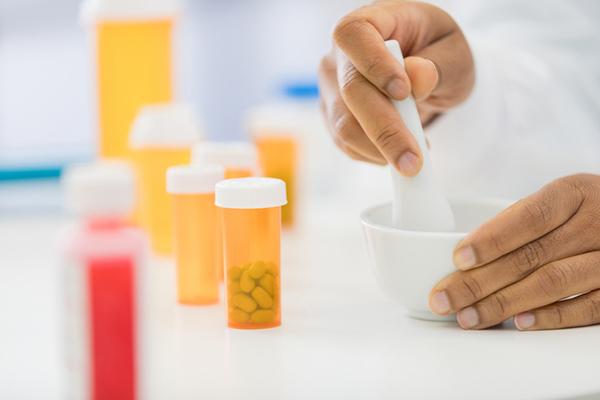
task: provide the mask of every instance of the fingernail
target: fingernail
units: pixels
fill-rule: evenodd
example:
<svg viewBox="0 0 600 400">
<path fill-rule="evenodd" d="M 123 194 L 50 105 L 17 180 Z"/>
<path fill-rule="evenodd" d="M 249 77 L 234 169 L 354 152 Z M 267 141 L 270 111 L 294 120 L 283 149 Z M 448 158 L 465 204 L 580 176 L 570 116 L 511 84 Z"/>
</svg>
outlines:
<svg viewBox="0 0 600 400">
<path fill-rule="evenodd" d="M 535 316 L 533 313 L 527 312 L 526 313 L 522 313 L 515 316 L 514 321 L 516 327 L 520 330 L 525 330 L 532 327 L 535 323 Z"/>
<path fill-rule="evenodd" d="M 474 307 L 469 307 L 462 310 L 457 313 L 457 320 L 460 326 L 465 329 L 469 329 L 479 324 L 479 317 L 478 313 Z"/>
<path fill-rule="evenodd" d="M 441 291 L 434 294 L 431 298 L 430 303 L 430 307 L 432 312 L 439 315 L 444 315 L 450 312 L 450 306 L 448 297 L 445 291 Z"/>
<path fill-rule="evenodd" d="M 386 89 L 387 93 L 393 98 L 399 100 L 404 99 L 407 95 L 408 89 L 406 84 L 403 79 L 398 78 L 394 78 L 387 84 Z"/>
<path fill-rule="evenodd" d="M 476 263 L 476 259 L 474 251 L 471 246 L 465 246 L 455 251 L 454 256 L 454 261 L 455 265 L 458 269 L 465 270 L 472 268 Z"/>
<path fill-rule="evenodd" d="M 407 151 L 402 154 L 398 160 L 397 164 L 400 171 L 403 175 L 408 176 L 413 176 L 418 173 L 419 165 L 419 158 L 415 154 L 410 151 Z"/>
</svg>

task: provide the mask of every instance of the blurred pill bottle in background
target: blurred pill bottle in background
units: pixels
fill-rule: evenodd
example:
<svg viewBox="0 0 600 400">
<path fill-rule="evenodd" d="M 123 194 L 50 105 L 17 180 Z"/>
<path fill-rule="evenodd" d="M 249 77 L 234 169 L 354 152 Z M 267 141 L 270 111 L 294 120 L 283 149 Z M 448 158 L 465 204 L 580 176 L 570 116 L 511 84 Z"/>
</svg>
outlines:
<svg viewBox="0 0 600 400">
<path fill-rule="evenodd" d="M 259 175 L 258 157 L 256 148 L 253 143 L 241 141 L 225 141 L 221 142 L 213 141 L 212 142 L 205 141 L 195 144 L 192 150 L 192 164 L 196 165 L 213 164 L 222 166 L 225 170 L 225 179 L 239 178 Z"/>
<path fill-rule="evenodd" d="M 134 217 L 137 224 L 148 232 L 153 250 L 156 254 L 167 255 L 172 254 L 172 217 L 169 196 L 166 190 L 166 172 L 169 167 L 190 163 L 191 153 L 191 148 L 201 137 L 199 124 L 190 106 L 182 103 L 167 103 L 145 106 L 141 108 L 133 124 L 130 135 L 131 157 L 136 171 L 138 194 L 138 200 Z"/>
<path fill-rule="evenodd" d="M 281 207 L 286 204 L 285 183 L 280 179 L 257 177 L 224 180 L 216 185 L 215 204 L 220 208 L 223 233 L 224 258 L 227 301 L 228 326 L 232 328 L 245 329 L 254 329 L 271 328 L 281 325 L 281 304 L 280 277 L 281 267 L 280 263 Z"/>
<path fill-rule="evenodd" d="M 97 111 L 99 156 L 106 158 L 119 158 L 128 156 L 128 134 L 132 123 L 140 107 L 149 104 L 167 102 L 172 99 L 173 86 L 172 79 L 173 57 L 173 30 L 180 7 L 178 0 L 84 0 L 81 10 L 81 18 L 90 29 L 93 37 L 97 85 Z"/>
<path fill-rule="evenodd" d="M 167 172 L 167 191 L 171 197 L 171 207 L 173 215 L 174 231 L 174 252 L 177 270 L 177 290 L 179 303 L 193 305 L 218 304 L 219 298 L 220 275 L 222 271 L 222 250 L 215 201 L 215 185 L 224 178 L 224 168 L 217 165 L 194 165 L 170 167 Z"/>
<path fill-rule="evenodd" d="M 77 217 L 77 223 L 63 237 L 63 259 L 65 271 L 66 323 L 65 331 L 67 348 L 68 386 L 71 398 L 88 399 L 136 399 L 138 391 L 138 335 L 140 300 L 140 278 L 144 265 L 147 261 L 147 245 L 144 234 L 138 229 L 128 226 L 125 222 L 134 205 L 135 184 L 133 172 L 128 164 L 112 161 L 104 161 L 92 164 L 73 167 L 66 172 L 63 181 L 68 209 Z"/>
</svg>

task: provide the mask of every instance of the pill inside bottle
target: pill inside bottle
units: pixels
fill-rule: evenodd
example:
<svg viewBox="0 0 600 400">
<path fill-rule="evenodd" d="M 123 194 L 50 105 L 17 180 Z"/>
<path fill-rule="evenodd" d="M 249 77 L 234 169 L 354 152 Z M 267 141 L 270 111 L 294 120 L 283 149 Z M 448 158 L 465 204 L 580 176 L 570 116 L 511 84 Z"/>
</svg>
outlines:
<svg viewBox="0 0 600 400">
<path fill-rule="evenodd" d="M 280 254 L 281 208 L 286 202 L 285 184 L 282 180 L 271 178 L 239 178 L 222 181 L 216 185 L 215 203 L 221 210 L 223 237 L 226 290 L 227 294 L 228 326 L 232 328 L 251 329 L 271 328 L 281 325 Z"/>
</svg>

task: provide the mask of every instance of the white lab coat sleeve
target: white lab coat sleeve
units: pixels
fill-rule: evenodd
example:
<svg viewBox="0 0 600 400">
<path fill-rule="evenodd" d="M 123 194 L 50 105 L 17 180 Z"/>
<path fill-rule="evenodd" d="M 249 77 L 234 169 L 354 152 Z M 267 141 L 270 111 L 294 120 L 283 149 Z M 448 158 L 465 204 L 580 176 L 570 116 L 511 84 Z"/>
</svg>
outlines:
<svg viewBox="0 0 600 400">
<path fill-rule="evenodd" d="M 438 118 L 427 130 L 435 173 L 447 192 L 510 198 L 514 199 L 527 195 L 557 177 L 578 172 L 600 172 L 600 29 L 600 3 L 573 0 L 540 2 L 506 1 L 475 2 L 481 7 L 460 21 L 472 49 L 476 67 L 476 84 L 473 92 L 467 101 Z"/>
</svg>

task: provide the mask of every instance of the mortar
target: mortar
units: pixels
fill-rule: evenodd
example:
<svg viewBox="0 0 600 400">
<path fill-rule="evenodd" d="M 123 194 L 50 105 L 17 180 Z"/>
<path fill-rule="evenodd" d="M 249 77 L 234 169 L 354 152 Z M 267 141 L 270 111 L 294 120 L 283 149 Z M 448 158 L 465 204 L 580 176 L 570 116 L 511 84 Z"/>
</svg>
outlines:
<svg viewBox="0 0 600 400">
<path fill-rule="evenodd" d="M 438 316 L 430 312 L 428 306 L 428 295 L 435 284 L 445 276 L 455 271 L 452 256 L 455 246 L 466 234 L 510 205 L 510 201 L 497 199 L 484 199 L 450 198 L 450 203 L 455 219 L 456 227 L 454 232 L 427 232 L 398 229 L 392 225 L 392 204 L 388 203 L 367 209 L 361 215 L 369 253 L 376 278 L 383 290 L 408 311 L 409 316 L 420 319 L 444 321 L 454 320 L 454 316 Z"/>
</svg>

